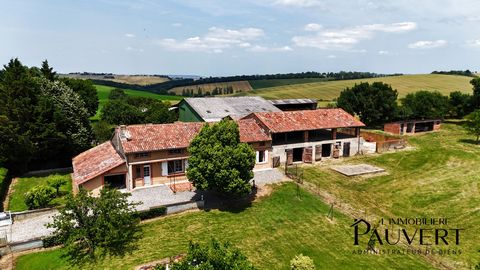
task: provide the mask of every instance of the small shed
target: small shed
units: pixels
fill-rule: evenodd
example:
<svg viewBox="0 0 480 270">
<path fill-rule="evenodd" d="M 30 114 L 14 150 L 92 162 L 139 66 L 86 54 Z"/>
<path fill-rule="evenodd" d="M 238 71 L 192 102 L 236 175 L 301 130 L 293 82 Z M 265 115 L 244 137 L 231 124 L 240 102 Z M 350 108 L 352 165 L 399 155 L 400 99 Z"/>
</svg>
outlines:
<svg viewBox="0 0 480 270">
<path fill-rule="evenodd" d="M 392 134 L 401 135 L 410 135 L 418 133 L 433 131 L 439 131 L 441 124 L 441 119 L 429 119 L 427 120 L 406 120 L 388 123 L 384 124 L 384 131 Z"/>
</svg>

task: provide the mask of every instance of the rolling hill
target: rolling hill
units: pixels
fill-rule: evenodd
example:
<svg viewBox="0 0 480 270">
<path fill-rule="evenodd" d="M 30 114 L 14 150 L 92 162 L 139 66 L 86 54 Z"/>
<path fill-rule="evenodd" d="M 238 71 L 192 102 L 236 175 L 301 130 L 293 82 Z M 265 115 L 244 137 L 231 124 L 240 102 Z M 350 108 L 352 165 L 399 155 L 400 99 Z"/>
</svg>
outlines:
<svg viewBox="0 0 480 270">
<path fill-rule="evenodd" d="M 321 81 L 296 84 L 290 84 L 289 80 L 282 82 L 276 82 L 273 84 L 278 84 L 283 83 L 284 85 L 269 87 L 263 87 L 266 83 L 260 84 L 261 88 L 257 88 L 251 91 L 236 95 L 258 95 L 268 99 L 297 98 L 315 98 L 319 100 L 332 100 L 336 98 L 344 88 L 350 87 L 361 82 L 371 82 L 381 81 L 390 85 L 399 92 L 399 97 L 403 97 L 407 94 L 420 90 L 437 90 L 446 95 L 453 91 L 460 91 L 466 93 L 472 93 L 472 87 L 469 82 L 473 78 L 464 76 L 427 74 L 421 74 L 417 75 L 408 75 L 374 78 L 364 79 L 333 81 Z M 294 81 L 298 82 L 298 79 Z"/>
</svg>

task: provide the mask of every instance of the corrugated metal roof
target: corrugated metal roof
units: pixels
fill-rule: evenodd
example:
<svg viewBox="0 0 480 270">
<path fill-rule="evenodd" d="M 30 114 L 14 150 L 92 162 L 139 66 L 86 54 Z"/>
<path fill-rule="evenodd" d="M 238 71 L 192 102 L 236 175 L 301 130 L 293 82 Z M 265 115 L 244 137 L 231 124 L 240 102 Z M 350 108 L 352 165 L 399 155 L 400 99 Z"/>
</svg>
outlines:
<svg viewBox="0 0 480 270">
<path fill-rule="evenodd" d="M 316 104 L 318 103 L 317 99 L 276 99 L 274 100 L 269 100 L 269 102 L 275 105 L 283 105 L 300 104 Z"/>
<path fill-rule="evenodd" d="M 242 117 L 253 112 L 277 112 L 281 110 L 272 105 L 273 104 L 260 97 L 215 97 L 193 98 L 186 98 L 184 99 L 198 114 L 205 122 L 212 122 L 219 121 L 223 118 L 229 115 L 235 115 Z"/>
<path fill-rule="evenodd" d="M 250 118 L 255 117 L 261 121 L 272 133 L 323 129 L 334 128 L 361 127 L 365 126 L 362 122 L 346 112 L 342 109 L 336 108 L 331 109 L 323 109 L 309 110 L 277 112 L 253 113 L 245 118 Z"/>
</svg>

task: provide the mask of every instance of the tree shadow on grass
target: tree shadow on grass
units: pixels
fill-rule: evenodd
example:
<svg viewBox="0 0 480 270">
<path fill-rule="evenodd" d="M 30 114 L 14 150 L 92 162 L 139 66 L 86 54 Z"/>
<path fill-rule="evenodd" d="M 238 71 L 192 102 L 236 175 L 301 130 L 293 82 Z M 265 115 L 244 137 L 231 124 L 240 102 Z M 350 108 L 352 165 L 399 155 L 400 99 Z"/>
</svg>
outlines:
<svg viewBox="0 0 480 270">
<path fill-rule="evenodd" d="M 238 213 L 242 212 L 248 208 L 252 206 L 252 202 L 255 200 L 257 192 L 257 188 L 253 188 L 251 193 L 245 197 L 239 198 L 234 198 L 219 194 L 214 192 L 208 191 L 203 192 L 204 198 L 205 200 L 204 211 L 208 212 L 209 211 L 215 209 L 222 211 L 233 213 Z"/>
<path fill-rule="evenodd" d="M 458 142 L 463 143 L 470 144 L 478 146 L 480 146 L 479 142 L 478 144 L 476 140 L 472 139 L 459 139 Z"/>
<path fill-rule="evenodd" d="M 451 120 L 444 120 L 443 123 L 450 124 L 452 124 L 460 126 L 464 126 L 467 122 L 468 121 L 463 119 L 459 120 L 455 120 L 449 119 Z"/>
</svg>

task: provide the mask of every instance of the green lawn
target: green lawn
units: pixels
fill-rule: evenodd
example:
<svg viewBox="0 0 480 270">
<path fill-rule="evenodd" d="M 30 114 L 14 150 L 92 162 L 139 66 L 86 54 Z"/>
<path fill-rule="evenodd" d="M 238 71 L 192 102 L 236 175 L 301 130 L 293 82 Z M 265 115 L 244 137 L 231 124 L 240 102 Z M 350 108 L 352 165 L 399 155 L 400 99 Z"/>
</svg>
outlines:
<svg viewBox="0 0 480 270">
<path fill-rule="evenodd" d="M 258 95 L 268 99 L 299 98 L 315 98 L 321 100 L 332 100 L 338 97 L 341 91 L 348 87 L 352 87 L 355 83 L 366 82 L 371 82 L 381 81 L 391 85 L 395 89 L 399 90 L 399 97 L 403 97 L 407 94 L 421 90 L 437 90 L 446 95 L 453 91 L 457 90 L 466 93 L 472 93 L 472 87 L 468 82 L 473 78 L 464 76 L 425 74 L 411 75 L 395 76 L 379 78 L 360 79 L 354 80 L 326 81 L 315 82 L 278 86 L 258 89 L 238 95 Z"/>
<path fill-rule="evenodd" d="M 289 269 L 289 261 L 297 254 L 302 253 L 311 257 L 319 269 L 431 269 L 430 265 L 418 258 L 408 255 L 379 256 L 375 255 L 352 255 L 353 245 L 351 224 L 354 220 L 336 212 L 333 222 L 325 217 L 330 207 L 309 193 L 300 190 L 300 200 L 296 196 L 297 192 L 294 184 L 288 183 L 278 187 L 272 195 L 243 210 L 233 212 L 216 210 L 187 213 L 167 217 L 143 225 L 144 235 L 137 250 L 123 258 L 108 258 L 90 267 L 97 269 L 132 269 L 136 265 L 185 252 L 189 240 L 205 242 L 212 237 L 231 242 L 242 250 L 258 269 Z M 16 269 L 66 269 L 70 267 L 60 258 L 62 250 L 54 250 L 38 253 L 33 253 L 19 257 L 16 263 Z"/>
<path fill-rule="evenodd" d="M 150 92 L 127 89 L 123 89 L 127 95 L 143 97 L 158 99 L 164 101 L 168 101 L 172 104 L 179 103 L 177 102 L 184 98 L 180 96 L 168 95 L 161 95 Z M 100 111 L 104 104 L 108 101 L 108 97 L 111 91 L 114 87 L 99 85 L 94 85 L 97 89 L 97 93 L 99 100 L 99 106 L 96 115 L 91 118 L 93 120 L 98 120 L 100 117 Z"/>
<path fill-rule="evenodd" d="M 369 216 L 377 218 L 404 217 L 447 217 L 451 228 L 461 228 L 465 229 L 461 237 L 461 245 L 453 248 L 461 248 L 463 253 L 458 256 L 437 256 L 439 260 L 451 266 L 451 269 L 469 269 L 480 262 L 480 198 L 480 145 L 471 144 L 473 137 L 465 133 L 458 123 L 442 124 L 442 128 L 439 132 L 421 135 L 409 138 L 409 142 L 416 150 L 403 151 L 372 156 L 351 158 L 348 163 L 366 163 L 385 168 L 389 174 L 372 178 L 355 177 L 349 178 L 332 171 L 326 166 L 306 166 L 304 174 L 306 181 L 314 184 L 318 190 L 329 194 L 336 202 L 350 205 L 353 209 L 359 213 L 367 212 Z"/>
<path fill-rule="evenodd" d="M 16 183 L 12 186 L 13 192 L 9 196 L 8 211 L 21 211 L 28 210 L 27 206 L 24 201 L 24 194 L 34 187 L 38 185 L 47 185 L 47 182 L 52 175 L 48 176 L 42 177 L 37 177 L 19 178 Z M 70 174 L 60 174 L 68 181 L 60 189 L 61 196 L 51 201 L 51 206 L 56 206 L 64 204 L 65 195 L 72 191 L 72 185 L 71 178 Z"/>
</svg>

